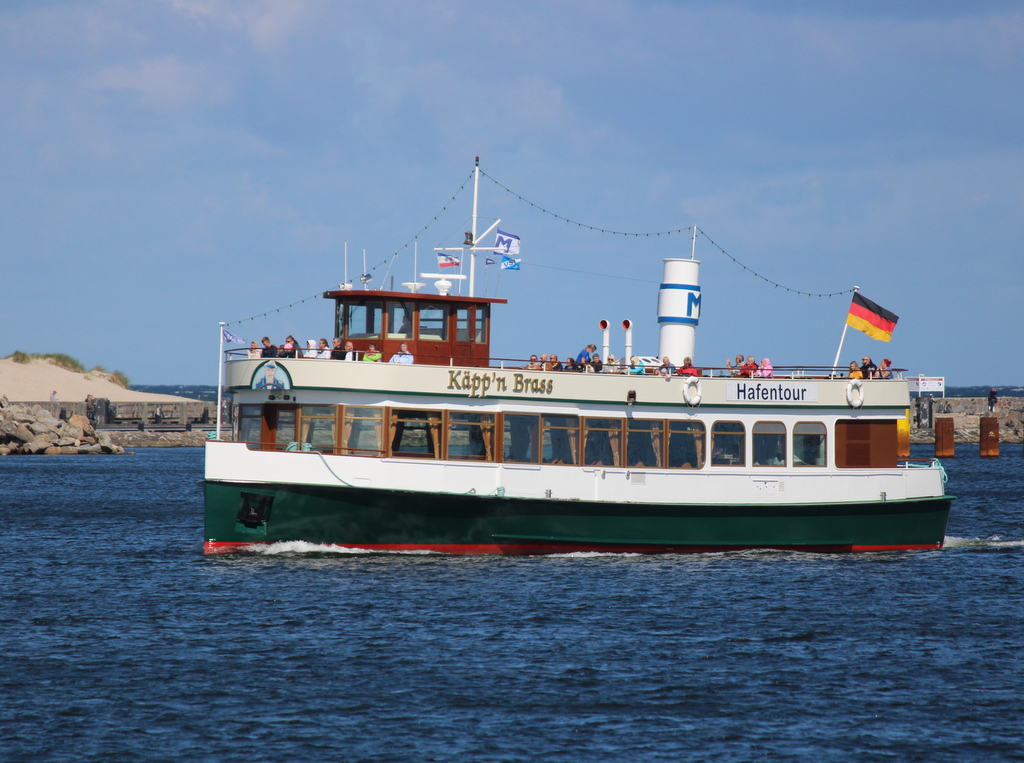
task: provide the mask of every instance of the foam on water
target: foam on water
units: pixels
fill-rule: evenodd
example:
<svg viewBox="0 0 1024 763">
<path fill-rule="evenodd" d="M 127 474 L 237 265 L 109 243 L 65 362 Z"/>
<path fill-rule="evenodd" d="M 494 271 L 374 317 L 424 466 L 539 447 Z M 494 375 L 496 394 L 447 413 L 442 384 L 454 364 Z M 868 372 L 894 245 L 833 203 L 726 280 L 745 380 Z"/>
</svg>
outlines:
<svg viewBox="0 0 1024 763">
<path fill-rule="evenodd" d="M 998 536 L 993 536 L 989 538 L 959 538 L 946 536 L 944 540 L 944 548 L 969 548 L 974 547 L 997 548 L 1007 548 L 1020 547 L 1024 546 L 1024 540 L 1004 540 Z"/>
</svg>

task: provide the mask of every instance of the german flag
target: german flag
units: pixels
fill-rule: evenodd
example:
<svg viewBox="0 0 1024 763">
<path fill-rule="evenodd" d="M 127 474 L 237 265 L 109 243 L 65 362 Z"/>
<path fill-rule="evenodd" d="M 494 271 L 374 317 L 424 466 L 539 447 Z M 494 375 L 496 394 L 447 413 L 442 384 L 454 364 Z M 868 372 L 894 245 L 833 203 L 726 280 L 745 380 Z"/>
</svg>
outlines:
<svg viewBox="0 0 1024 763">
<path fill-rule="evenodd" d="M 890 341 L 894 329 L 898 320 L 898 316 L 864 297 L 859 292 L 855 292 L 846 321 L 846 324 L 865 333 L 875 339 L 883 341 Z"/>
</svg>

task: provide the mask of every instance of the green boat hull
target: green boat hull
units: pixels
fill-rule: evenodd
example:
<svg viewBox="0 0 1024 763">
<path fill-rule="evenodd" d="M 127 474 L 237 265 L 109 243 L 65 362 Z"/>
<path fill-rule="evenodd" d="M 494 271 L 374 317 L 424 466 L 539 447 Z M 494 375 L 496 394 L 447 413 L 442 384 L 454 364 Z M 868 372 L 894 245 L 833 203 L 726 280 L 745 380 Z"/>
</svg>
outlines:
<svg viewBox="0 0 1024 763">
<path fill-rule="evenodd" d="M 465 554 L 484 553 L 533 554 L 590 551 L 673 553 L 769 548 L 838 552 L 941 548 L 953 496 L 912 500 L 802 505 L 784 504 L 643 504 L 425 493 L 362 488 L 206 481 L 205 552 L 212 553 L 242 550 L 252 545 L 291 541 L 376 550 L 423 550 Z"/>
</svg>

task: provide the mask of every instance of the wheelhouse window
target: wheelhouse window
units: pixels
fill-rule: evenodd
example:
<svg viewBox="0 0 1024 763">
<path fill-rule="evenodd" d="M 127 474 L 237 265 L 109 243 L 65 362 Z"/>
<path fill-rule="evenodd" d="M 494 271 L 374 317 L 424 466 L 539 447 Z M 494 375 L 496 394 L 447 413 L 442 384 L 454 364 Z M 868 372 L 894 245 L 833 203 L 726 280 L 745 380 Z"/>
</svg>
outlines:
<svg viewBox="0 0 1024 763">
<path fill-rule="evenodd" d="M 308 445 L 313 449 L 323 452 L 333 453 L 335 449 L 336 436 L 337 414 L 336 407 L 331 405 L 315 406 L 305 406 L 300 407 L 300 437 L 299 441 L 303 446 Z"/>
<path fill-rule="evenodd" d="M 380 408 L 366 407 L 345 406 L 343 411 L 342 426 L 341 452 L 346 455 L 354 455 L 380 457 L 384 455 L 383 434 L 383 420 L 384 410 Z"/>
<path fill-rule="evenodd" d="M 436 411 L 401 409 L 391 409 L 391 453 L 393 457 L 438 459 L 441 455 L 439 434 L 440 436 L 441 413 Z"/>
<path fill-rule="evenodd" d="M 584 422 L 584 458 L 583 463 L 588 466 L 600 465 L 617 467 L 621 465 L 622 427 L 622 419 L 586 418 Z"/>
<path fill-rule="evenodd" d="M 461 307 L 456 310 L 456 341 L 461 342 L 470 342 L 472 339 L 472 328 L 473 312 L 472 308 L 466 307 Z"/>
<path fill-rule="evenodd" d="M 419 312 L 419 339 L 424 340 L 447 341 L 447 320 L 448 314 L 446 306 L 440 305 L 422 305 Z"/>
<path fill-rule="evenodd" d="M 238 431 L 237 435 L 238 441 L 253 444 L 259 444 L 262 436 L 261 432 L 262 416 L 261 405 L 240 405 L 238 412 Z"/>
<path fill-rule="evenodd" d="M 580 426 L 579 418 L 575 416 L 542 416 L 542 451 L 544 463 L 573 465 L 578 463 L 578 457 Z"/>
<path fill-rule="evenodd" d="M 386 310 L 387 318 L 387 339 L 412 339 L 412 331 L 413 309 L 403 301 L 398 302 L 388 302 Z"/>
<path fill-rule="evenodd" d="M 739 422 L 719 422 L 712 424 L 711 439 L 712 455 L 711 462 L 712 466 L 743 466 L 745 462 L 745 429 L 743 424 Z"/>
<path fill-rule="evenodd" d="M 369 302 L 364 304 L 350 304 L 346 306 L 344 331 L 339 334 L 350 339 L 381 339 L 383 305 L 379 302 Z"/>
<path fill-rule="evenodd" d="M 699 469 L 704 466 L 705 458 L 705 428 L 703 423 L 699 421 L 668 421 L 668 464 L 669 468 Z"/>
<path fill-rule="evenodd" d="M 539 463 L 539 447 L 540 437 L 539 415 L 530 414 L 504 414 L 503 419 L 503 461 L 511 463 Z"/>
<path fill-rule="evenodd" d="M 487 342 L 487 324 L 489 307 L 484 305 L 479 305 L 474 308 L 475 318 L 475 329 L 473 339 L 474 343 L 483 344 Z"/>
<path fill-rule="evenodd" d="M 631 420 L 626 421 L 627 438 L 626 443 L 626 467 L 636 467 L 661 468 L 662 461 L 663 421 L 657 421 Z"/>
<path fill-rule="evenodd" d="M 447 445 L 447 458 L 453 460 L 494 461 L 494 413 L 450 412 L 448 416 Z"/>
<path fill-rule="evenodd" d="M 827 465 L 827 432 L 825 424 L 820 422 L 799 422 L 794 425 L 792 438 L 793 462 L 793 466 L 818 466 L 822 467 Z"/>
<path fill-rule="evenodd" d="M 753 427 L 752 436 L 753 466 L 786 466 L 786 432 L 785 425 L 780 422 L 756 422 Z"/>
<path fill-rule="evenodd" d="M 297 444 L 296 429 L 297 418 L 295 407 L 273 406 L 271 417 L 273 418 L 275 435 L 275 446 L 277 450 L 285 450 Z"/>
</svg>

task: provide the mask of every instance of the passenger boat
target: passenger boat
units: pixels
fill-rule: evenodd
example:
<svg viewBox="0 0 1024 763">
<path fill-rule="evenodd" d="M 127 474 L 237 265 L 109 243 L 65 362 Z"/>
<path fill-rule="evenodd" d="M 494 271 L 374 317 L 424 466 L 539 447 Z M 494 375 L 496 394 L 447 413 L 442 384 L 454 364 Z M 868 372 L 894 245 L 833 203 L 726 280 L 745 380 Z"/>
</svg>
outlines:
<svg viewBox="0 0 1024 763">
<path fill-rule="evenodd" d="M 697 377 L 525 370 L 521 364 L 490 359 L 491 312 L 503 299 L 452 295 L 441 278 L 438 293 L 341 289 L 323 293 L 335 305 L 332 332 L 365 353 L 372 341 L 388 361 L 404 341 L 416 362 L 398 363 L 296 358 L 227 357 L 223 371 L 235 412 L 232 437 L 207 443 L 205 465 L 205 552 L 218 553 L 289 541 L 372 550 L 430 551 L 456 554 L 600 552 L 673 553 L 768 548 L 831 553 L 941 548 L 952 499 L 944 493 L 944 472 L 937 461 L 901 456 L 901 433 L 908 434 L 909 385 L 903 379 L 862 381 L 837 378 L 832 369 L 791 368 L 773 378 L 745 378 L 707 369 Z M 700 307 L 699 262 L 691 257 L 666 260 L 658 299 L 659 353 L 677 363 L 693 353 Z"/>
</svg>

